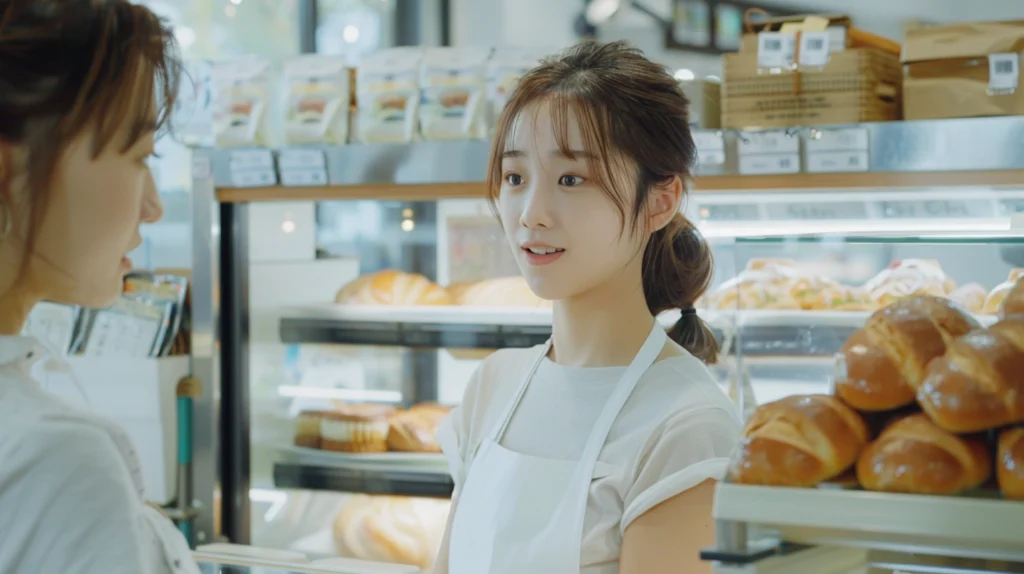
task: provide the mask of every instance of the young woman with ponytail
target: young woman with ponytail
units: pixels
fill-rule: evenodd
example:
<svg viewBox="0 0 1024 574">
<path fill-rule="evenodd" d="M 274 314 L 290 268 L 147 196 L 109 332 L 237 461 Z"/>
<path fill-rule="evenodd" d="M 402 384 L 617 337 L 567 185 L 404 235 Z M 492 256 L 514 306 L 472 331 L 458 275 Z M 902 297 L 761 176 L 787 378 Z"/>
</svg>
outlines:
<svg viewBox="0 0 1024 574">
<path fill-rule="evenodd" d="M 494 208 L 524 276 L 536 295 L 554 301 L 552 338 L 542 347 L 500 350 L 485 360 L 469 383 L 462 403 L 438 431 L 456 486 L 452 511 L 436 570 L 455 574 L 517 572 L 654 574 L 661 572 L 711 572 L 698 551 L 714 542 L 712 506 L 714 487 L 740 434 L 740 417 L 704 365 L 716 361 L 717 343 L 693 306 L 712 281 L 712 253 L 693 224 L 680 213 L 697 150 L 688 126 L 688 101 L 671 75 L 625 43 L 583 43 L 543 63 L 522 78 L 499 119 L 491 155 L 488 185 Z M 681 319 L 666 333 L 655 317 L 670 309 L 682 309 Z"/>
</svg>

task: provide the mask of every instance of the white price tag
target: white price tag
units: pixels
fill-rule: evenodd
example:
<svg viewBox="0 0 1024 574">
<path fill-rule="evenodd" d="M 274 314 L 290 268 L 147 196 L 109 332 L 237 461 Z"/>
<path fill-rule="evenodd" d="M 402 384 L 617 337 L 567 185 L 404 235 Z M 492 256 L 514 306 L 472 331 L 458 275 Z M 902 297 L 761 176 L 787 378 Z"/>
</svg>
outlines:
<svg viewBox="0 0 1024 574">
<path fill-rule="evenodd" d="M 313 186 L 320 186 L 327 185 L 328 182 L 326 169 L 321 168 L 309 168 L 305 169 L 282 169 L 280 173 L 281 180 L 281 184 L 288 187 Z"/>
<path fill-rule="evenodd" d="M 206 156 L 194 156 L 192 159 L 192 179 L 206 179 L 211 177 L 212 170 L 211 159 Z"/>
<path fill-rule="evenodd" d="M 747 155 L 739 157 L 739 170 L 742 175 L 786 174 L 799 173 L 800 169 L 800 156 L 796 153 L 789 154 Z"/>
<path fill-rule="evenodd" d="M 268 149 L 248 149 L 244 150 L 234 150 L 230 151 L 230 168 L 232 171 L 239 170 L 250 170 L 273 169 L 274 165 L 274 160 L 272 151 Z"/>
<path fill-rule="evenodd" d="M 232 170 L 231 175 L 231 179 L 233 187 L 268 187 L 276 184 L 276 177 L 275 172 L 271 169 L 239 171 Z"/>
<path fill-rule="evenodd" d="M 869 157 L 867 151 L 839 151 L 835 152 L 826 152 L 808 153 L 806 160 L 806 171 L 810 173 L 864 172 L 869 170 Z"/>
<path fill-rule="evenodd" d="M 1015 53 L 999 53 L 989 55 L 989 89 L 992 91 L 1007 91 L 1011 92 L 1016 90 L 1018 86 L 1020 73 L 1019 64 L 1019 56 Z"/>
<path fill-rule="evenodd" d="M 790 68 L 793 62 L 795 47 L 795 35 L 776 32 L 761 32 L 758 36 L 758 67 L 771 69 Z"/>
<path fill-rule="evenodd" d="M 822 67 L 828 63 L 830 51 L 830 34 L 826 31 L 818 32 L 803 32 L 800 37 L 799 66 Z"/>
<path fill-rule="evenodd" d="M 326 170 L 326 160 L 324 151 L 315 149 L 286 149 L 278 151 L 278 165 L 280 170 L 299 169 L 306 169 L 310 168 Z"/>
<path fill-rule="evenodd" d="M 867 128 L 840 128 L 838 129 L 826 129 L 816 130 L 806 139 L 806 148 L 808 152 L 842 151 L 869 150 L 869 136 Z"/>
<path fill-rule="evenodd" d="M 774 153 L 799 153 L 799 140 L 796 136 L 783 131 L 765 131 L 763 132 L 743 132 L 739 137 L 739 155 Z"/>
</svg>

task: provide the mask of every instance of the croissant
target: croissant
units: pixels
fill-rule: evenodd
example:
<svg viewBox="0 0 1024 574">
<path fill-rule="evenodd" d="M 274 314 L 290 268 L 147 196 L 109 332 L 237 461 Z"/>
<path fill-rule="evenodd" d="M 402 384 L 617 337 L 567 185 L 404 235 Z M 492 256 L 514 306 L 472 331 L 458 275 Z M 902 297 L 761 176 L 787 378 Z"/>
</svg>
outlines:
<svg viewBox="0 0 1024 574">
<path fill-rule="evenodd" d="M 925 376 L 930 362 L 945 353 L 947 346 L 958 338 L 978 327 L 978 323 L 949 300 L 941 297 L 918 296 L 901 299 L 871 315 L 864 326 L 849 337 L 838 354 L 834 388 L 835 394 L 852 407 L 865 411 L 882 411 L 897 408 L 914 402 L 916 390 Z"/>
<path fill-rule="evenodd" d="M 938 427 L 925 415 L 919 413 L 902 418 L 886 428 L 877 439 L 868 445 L 859 457 L 856 468 L 858 480 L 863 488 L 874 491 L 925 494 L 956 494 L 979 486 L 991 476 L 992 459 L 983 440 L 960 437 Z"/>
<path fill-rule="evenodd" d="M 1017 427 L 1004 430 L 999 437 L 996 464 L 998 483 L 1004 496 L 1011 499 L 1024 500 L 1024 427 Z"/>
<path fill-rule="evenodd" d="M 1024 325 L 1024 318 L 1017 316 L 1005 319 L 986 329 L 976 329 L 951 345 L 945 356 L 935 360 L 929 367 L 927 376 L 918 390 L 917 400 L 926 413 L 942 428 L 955 433 L 980 432 L 1019 422 L 1024 421 Z"/>
<path fill-rule="evenodd" d="M 1024 315 L 1024 281 L 1020 280 L 1020 277 L 1016 277 L 1013 285 L 1007 293 L 999 310 L 1003 317 L 1015 315 Z"/>
<path fill-rule="evenodd" d="M 950 299 L 971 313 L 982 313 L 988 294 L 987 290 L 981 285 L 977 283 L 970 283 L 962 286 L 948 295 Z"/>
<path fill-rule="evenodd" d="M 1003 311 L 1004 302 L 1009 298 L 1009 295 L 1017 283 L 1018 279 L 1024 276 L 1024 269 L 1012 269 L 1009 274 L 1007 281 L 996 286 L 988 295 L 983 306 L 982 313 L 989 315 L 996 315 Z M 1024 295 L 1024 293 L 1019 294 Z"/>
<path fill-rule="evenodd" d="M 730 464 L 728 475 L 731 481 L 744 484 L 810 487 L 837 476 L 853 465 L 869 437 L 866 423 L 859 414 L 834 397 L 823 395 L 793 395 L 759 407 L 746 424 L 740 446 Z"/>
<path fill-rule="evenodd" d="M 422 275 L 413 273 L 407 273 L 397 270 L 385 270 L 379 272 L 361 276 L 344 286 L 336 295 L 336 302 L 344 304 L 383 305 L 447 305 L 451 303 L 451 298 L 446 290 Z"/>
</svg>

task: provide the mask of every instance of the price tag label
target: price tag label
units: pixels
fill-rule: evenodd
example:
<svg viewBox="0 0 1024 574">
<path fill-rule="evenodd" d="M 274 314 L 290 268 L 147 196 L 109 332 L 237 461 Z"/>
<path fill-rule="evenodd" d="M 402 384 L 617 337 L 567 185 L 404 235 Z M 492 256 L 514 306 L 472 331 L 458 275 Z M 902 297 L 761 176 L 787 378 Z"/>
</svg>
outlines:
<svg viewBox="0 0 1024 574">
<path fill-rule="evenodd" d="M 274 159 L 272 151 L 268 149 L 248 149 L 246 150 L 234 150 L 230 151 L 229 159 L 229 166 L 232 171 L 239 170 L 251 170 L 274 169 Z"/>
<path fill-rule="evenodd" d="M 891 200 L 878 202 L 879 212 L 884 219 L 939 219 L 982 218 L 993 217 L 991 202 L 944 199 L 930 199 L 928 200 Z"/>
<path fill-rule="evenodd" d="M 866 172 L 869 168 L 869 157 L 867 151 L 841 151 L 837 152 L 822 152 L 807 154 L 805 170 L 810 173 Z"/>
<path fill-rule="evenodd" d="M 1017 89 L 1019 82 L 1019 56 L 1015 53 L 1000 53 L 989 55 L 989 91 L 1012 92 Z"/>
<path fill-rule="evenodd" d="M 799 140 L 796 136 L 785 131 L 765 131 L 761 132 L 742 132 L 739 137 L 739 155 L 754 154 L 783 153 L 799 153 Z"/>
<path fill-rule="evenodd" d="M 756 204 L 702 204 L 698 212 L 701 219 L 709 221 L 756 221 L 761 219 L 759 206 Z"/>
<path fill-rule="evenodd" d="M 840 128 L 838 129 L 819 129 L 812 132 L 805 142 L 806 150 L 810 153 L 815 152 L 869 150 L 869 134 L 867 128 Z"/>
<path fill-rule="evenodd" d="M 231 175 L 231 182 L 234 187 L 269 187 L 277 184 L 276 175 L 273 169 L 264 169 L 262 170 L 254 170 L 240 171 L 232 170 Z"/>
<path fill-rule="evenodd" d="M 815 32 L 812 31 L 808 32 L 803 32 L 800 37 L 799 65 L 809 67 L 823 67 L 829 62 L 830 48 L 830 34 L 826 31 L 821 31 Z"/>
<path fill-rule="evenodd" d="M 280 170 L 301 169 L 307 169 L 311 168 L 316 169 L 326 170 L 326 158 L 323 150 L 311 149 L 286 149 L 278 151 L 278 165 Z"/>
<path fill-rule="evenodd" d="M 326 169 L 320 168 L 308 168 L 306 169 L 282 169 L 280 173 L 282 185 L 290 187 L 313 186 L 322 186 L 327 185 L 328 181 Z"/>
<path fill-rule="evenodd" d="M 830 220 L 862 220 L 868 218 L 866 203 L 853 201 L 845 202 L 819 202 L 781 203 L 767 204 L 768 217 L 772 220 L 807 220 L 811 221 Z"/>
<path fill-rule="evenodd" d="M 788 154 L 748 155 L 739 157 L 739 170 L 742 175 L 786 174 L 799 173 L 800 169 L 800 157 L 798 153 Z"/>
<path fill-rule="evenodd" d="M 761 32 L 758 36 L 758 67 L 772 69 L 789 69 L 793 63 L 795 48 L 795 38 L 792 34 L 776 32 Z"/>
</svg>

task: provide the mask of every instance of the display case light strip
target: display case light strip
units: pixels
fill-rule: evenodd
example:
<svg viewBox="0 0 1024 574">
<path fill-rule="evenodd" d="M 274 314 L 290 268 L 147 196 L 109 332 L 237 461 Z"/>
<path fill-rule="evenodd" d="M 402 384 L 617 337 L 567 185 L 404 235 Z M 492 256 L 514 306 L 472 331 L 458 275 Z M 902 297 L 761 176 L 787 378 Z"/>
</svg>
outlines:
<svg viewBox="0 0 1024 574">
<path fill-rule="evenodd" d="M 974 221 L 940 220 L 917 221 L 899 220 L 886 221 L 882 220 L 852 221 L 780 221 L 773 224 L 725 225 L 703 221 L 697 224 L 705 238 L 724 238 L 770 236 L 806 235 L 825 234 L 833 235 L 850 234 L 906 233 L 987 232 L 1010 231 L 1008 217 L 996 220 L 978 220 Z"/>
<path fill-rule="evenodd" d="M 278 387 L 278 394 L 283 397 L 298 398 L 331 399 L 350 401 L 389 403 L 401 403 L 404 397 L 400 391 L 369 390 L 316 387 L 286 385 Z"/>
</svg>

